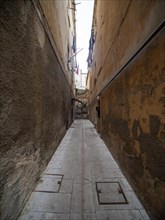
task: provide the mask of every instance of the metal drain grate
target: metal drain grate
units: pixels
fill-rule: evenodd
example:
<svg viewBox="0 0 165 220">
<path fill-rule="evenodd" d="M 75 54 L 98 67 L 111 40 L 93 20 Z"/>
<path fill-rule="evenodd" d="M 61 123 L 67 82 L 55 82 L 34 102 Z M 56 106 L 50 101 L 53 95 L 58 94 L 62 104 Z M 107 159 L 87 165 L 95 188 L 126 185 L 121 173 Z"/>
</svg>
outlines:
<svg viewBox="0 0 165 220">
<path fill-rule="evenodd" d="M 58 193 L 60 189 L 63 177 L 63 175 L 55 174 L 44 174 L 39 181 L 38 184 L 35 189 L 34 192 L 38 192 L 53 193 Z"/>
<path fill-rule="evenodd" d="M 118 204 L 128 204 L 127 200 L 121 186 L 119 182 L 96 182 L 96 188 L 98 199 L 99 204 L 102 205 L 111 205 Z"/>
</svg>

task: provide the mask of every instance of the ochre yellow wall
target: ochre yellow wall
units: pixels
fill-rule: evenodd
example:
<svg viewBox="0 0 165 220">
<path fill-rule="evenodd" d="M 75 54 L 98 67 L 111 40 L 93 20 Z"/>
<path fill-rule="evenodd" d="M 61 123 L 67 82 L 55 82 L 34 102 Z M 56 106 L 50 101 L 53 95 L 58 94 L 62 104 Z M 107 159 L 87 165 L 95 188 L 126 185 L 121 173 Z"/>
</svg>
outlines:
<svg viewBox="0 0 165 220">
<path fill-rule="evenodd" d="M 93 92 L 93 99 L 100 92 L 101 88 L 104 88 L 108 81 L 114 77 L 117 72 L 129 59 L 142 44 L 151 34 L 162 21 L 165 16 L 165 5 L 164 1 L 148 1 L 138 0 L 128 1 L 130 0 L 120 1 L 113 0 L 111 1 L 96 1 L 97 5 L 95 11 L 95 15 L 94 17 L 96 21 L 96 42 L 94 46 L 94 54 L 92 71 L 93 77 L 93 84 L 95 78 L 96 80 L 95 88 Z"/>
<path fill-rule="evenodd" d="M 96 1 L 95 5 L 94 18 L 93 24 L 96 32 L 96 41 L 94 46 L 93 63 L 89 78 L 90 84 L 89 94 L 90 94 L 89 100 L 90 118 L 96 127 L 100 124 L 99 129 L 101 134 L 107 145 L 132 184 L 137 191 L 140 197 L 148 209 L 156 219 L 164 219 L 165 189 L 165 127 L 165 39 L 165 31 L 163 27 L 156 35 L 141 51 L 120 73 L 117 77 L 113 79 L 115 75 L 132 56 L 163 21 L 165 17 L 165 1 L 134 1 Z M 100 99 L 100 109 L 101 117 L 97 119 L 96 107 Z M 102 90 L 110 81 L 106 89 Z"/>
</svg>

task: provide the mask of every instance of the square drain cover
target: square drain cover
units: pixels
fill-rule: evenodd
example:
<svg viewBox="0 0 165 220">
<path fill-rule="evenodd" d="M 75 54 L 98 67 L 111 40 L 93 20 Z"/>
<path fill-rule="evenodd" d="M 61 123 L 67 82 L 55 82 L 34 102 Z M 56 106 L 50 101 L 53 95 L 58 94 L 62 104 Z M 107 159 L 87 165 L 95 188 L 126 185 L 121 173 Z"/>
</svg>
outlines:
<svg viewBox="0 0 165 220">
<path fill-rule="evenodd" d="M 120 182 L 96 182 L 96 188 L 99 204 L 105 204 L 103 205 L 114 204 L 128 204 L 127 200 L 121 187 L 119 183 Z"/>
<path fill-rule="evenodd" d="M 52 174 L 54 175 L 48 174 L 44 174 L 40 179 L 34 191 L 37 192 L 41 192 L 54 193 L 58 193 L 60 189 L 61 184 L 63 176 L 64 175 L 58 175 Z"/>
</svg>

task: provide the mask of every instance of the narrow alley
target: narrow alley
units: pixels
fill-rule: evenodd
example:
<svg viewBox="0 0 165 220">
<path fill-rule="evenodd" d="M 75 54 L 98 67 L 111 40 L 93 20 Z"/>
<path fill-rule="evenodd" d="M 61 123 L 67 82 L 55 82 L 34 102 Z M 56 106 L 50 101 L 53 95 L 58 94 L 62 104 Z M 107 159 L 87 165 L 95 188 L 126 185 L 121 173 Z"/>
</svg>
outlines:
<svg viewBox="0 0 165 220">
<path fill-rule="evenodd" d="M 28 220 L 32 219 L 39 220 L 96 220 L 149 220 L 149 218 L 140 202 L 124 176 L 101 138 L 100 138 L 92 124 L 89 120 L 76 120 L 69 129 L 57 149 L 34 189 L 19 219 L 20 220 Z"/>
<path fill-rule="evenodd" d="M 165 220 L 165 215 L 165 0 L 0 0 L 0 220 L 127 220 Z"/>
</svg>

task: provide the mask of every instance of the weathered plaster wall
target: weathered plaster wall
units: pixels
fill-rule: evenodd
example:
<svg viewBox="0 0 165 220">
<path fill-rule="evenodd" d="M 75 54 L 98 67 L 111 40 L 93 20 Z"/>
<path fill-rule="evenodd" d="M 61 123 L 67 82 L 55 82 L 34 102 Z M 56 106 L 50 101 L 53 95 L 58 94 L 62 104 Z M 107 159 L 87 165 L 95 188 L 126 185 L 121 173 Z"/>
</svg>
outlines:
<svg viewBox="0 0 165 220">
<path fill-rule="evenodd" d="M 46 18 L 47 21 L 52 35 L 56 40 L 56 44 L 60 59 L 61 59 L 63 67 L 64 68 L 66 73 L 66 77 L 71 81 L 73 77 L 72 66 L 71 67 L 72 62 L 67 63 L 68 59 L 69 58 L 73 56 L 72 45 L 73 41 L 73 37 L 75 34 L 75 23 L 74 10 L 69 8 L 74 8 L 74 5 L 73 5 L 71 0 L 63 1 L 59 1 L 49 0 L 49 5 L 47 0 L 39 0 L 40 5 L 42 8 L 43 13 Z"/>
<path fill-rule="evenodd" d="M 24 204 L 27 197 L 34 187 L 35 183 L 57 147 L 72 119 L 71 108 L 71 90 L 48 37 L 31 1 L 16 0 L 12 1 L 8 0 L 1 0 L 0 3 L 0 88 L 0 138 L 1 142 L 0 153 L 0 219 L 11 220 L 16 219 Z"/>
<path fill-rule="evenodd" d="M 120 68 L 125 64 L 141 45 L 151 34 L 162 21 L 165 17 L 165 1 L 157 1 L 153 0 L 149 1 L 138 0 L 140 1 L 132 0 L 118 1 L 114 0 L 110 1 L 100 1 L 96 0 L 96 4 L 94 20 L 94 28 L 96 31 L 96 42 L 94 46 L 94 52 L 92 72 L 93 74 L 93 85 L 95 88 L 93 92 L 93 98 L 96 97 L 100 90 L 106 85 L 108 81 L 112 79 Z"/>
<path fill-rule="evenodd" d="M 165 32 L 163 28 L 150 42 L 113 81 L 109 85 L 106 89 L 102 91 L 104 87 L 115 75 L 118 71 L 136 51 L 140 46 L 151 34 L 162 21 L 165 17 L 165 1 L 134 1 L 104 1 L 96 1 L 94 20 L 94 27 L 96 31 L 96 40 L 94 48 L 93 61 L 93 66 L 90 75 L 90 119 L 95 125 L 100 124 L 100 133 L 110 149 L 142 200 L 155 219 L 165 219 L 165 213 L 164 209 L 165 199 L 165 111 L 164 113 L 165 105 L 164 101 L 165 97 Z M 98 105 L 96 96 L 100 99 L 100 119 L 96 117 L 96 107 Z"/>
<path fill-rule="evenodd" d="M 163 219 L 165 216 L 164 208 L 165 200 L 165 132 L 165 52 L 165 31 L 160 33 L 158 37 L 154 39 L 151 43 L 130 65 L 126 70 L 122 72 L 120 76 L 112 82 L 108 88 L 101 96 L 101 133 L 112 152 L 119 162 L 120 165 L 128 175 L 130 180 L 138 190 L 139 194 L 150 210 L 152 210 L 156 217 L 156 219 Z"/>
</svg>

